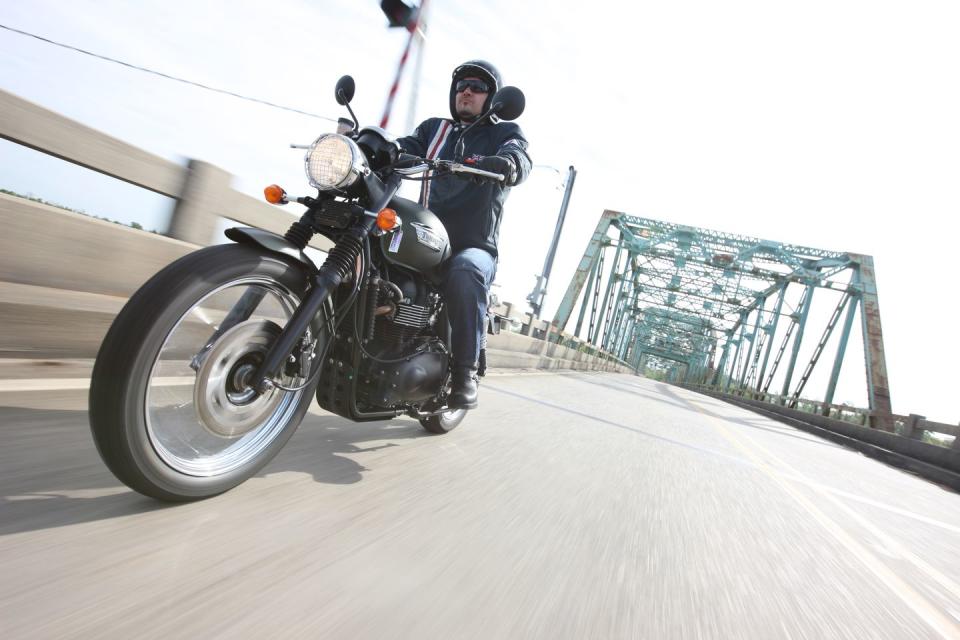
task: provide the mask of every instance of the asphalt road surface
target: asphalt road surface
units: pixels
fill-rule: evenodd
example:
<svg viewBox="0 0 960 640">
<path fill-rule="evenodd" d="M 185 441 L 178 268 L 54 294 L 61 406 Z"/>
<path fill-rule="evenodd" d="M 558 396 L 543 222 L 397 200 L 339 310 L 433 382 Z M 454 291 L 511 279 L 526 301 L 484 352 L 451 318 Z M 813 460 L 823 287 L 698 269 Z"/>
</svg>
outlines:
<svg viewBox="0 0 960 640">
<path fill-rule="evenodd" d="M 411 418 L 356 425 L 315 409 L 283 451 L 260 475 L 221 497 L 186 505 L 166 506 L 129 491 L 112 477 L 96 455 L 87 424 L 84 390 L 0 393 L 0 620 L 0 638 L 689 638 L 960 638 L 960 495 L 744 409 L 650 380 L 622 374 L 490 375 L 481 386 L 481 406 L 452 434 L 431 437 Z"/>
</svg>

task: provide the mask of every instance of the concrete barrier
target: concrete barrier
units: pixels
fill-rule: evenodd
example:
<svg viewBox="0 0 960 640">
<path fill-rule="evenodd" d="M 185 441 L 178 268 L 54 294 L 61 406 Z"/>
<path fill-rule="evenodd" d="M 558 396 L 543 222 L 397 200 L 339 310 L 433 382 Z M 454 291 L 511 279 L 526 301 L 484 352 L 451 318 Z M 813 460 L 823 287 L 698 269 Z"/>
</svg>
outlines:
<svg viewBox="0 0 960 640">
<path fill-rule="evenodd" d="M 197 249 L 198 245 L 100 220 L 22 198 L 0 194 L 0 226 L 3 230 L 2 249 L 0 253 L 0 282 L 13 283 L 70 291 L 128 297 L 152 275 L 174 260 Z"/>
</svg>

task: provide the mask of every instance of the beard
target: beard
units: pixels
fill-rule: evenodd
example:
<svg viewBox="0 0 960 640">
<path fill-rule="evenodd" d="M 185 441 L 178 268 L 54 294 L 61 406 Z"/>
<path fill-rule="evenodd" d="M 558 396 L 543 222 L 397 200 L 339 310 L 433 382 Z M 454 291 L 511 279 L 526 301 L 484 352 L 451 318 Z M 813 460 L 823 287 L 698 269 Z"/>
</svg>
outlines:
<svg viewBox="0 0 960 640">
<path fill-rule="evenodd" d="M 479 111 L 474 113 L 473 109 L 467 105 L 463 105 L 457 107 L 457 114 L 460 120 L 466 122 L 471 122 L 477 119 L 480 115 Z"/>
</svg>

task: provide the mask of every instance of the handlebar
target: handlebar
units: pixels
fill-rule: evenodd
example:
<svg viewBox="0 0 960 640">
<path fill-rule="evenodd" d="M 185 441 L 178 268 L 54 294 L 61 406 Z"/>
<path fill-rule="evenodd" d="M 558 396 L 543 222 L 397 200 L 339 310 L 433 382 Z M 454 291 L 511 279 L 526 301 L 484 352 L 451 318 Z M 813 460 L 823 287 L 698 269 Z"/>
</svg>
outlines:
<svg viewBox="0 0 960 640">
<path fill-rule="evenodd" d="M 464 174 L 491 179 L 502 182 L 507 178 L 502 174 L 483 170 L 447 160 L 431 160 L 407 154 L 400 154 L 400 158 L 394 167 L 394 171 L 403 175 L 412 175 L 430 170 L 440 173 Z"/>
</svg>

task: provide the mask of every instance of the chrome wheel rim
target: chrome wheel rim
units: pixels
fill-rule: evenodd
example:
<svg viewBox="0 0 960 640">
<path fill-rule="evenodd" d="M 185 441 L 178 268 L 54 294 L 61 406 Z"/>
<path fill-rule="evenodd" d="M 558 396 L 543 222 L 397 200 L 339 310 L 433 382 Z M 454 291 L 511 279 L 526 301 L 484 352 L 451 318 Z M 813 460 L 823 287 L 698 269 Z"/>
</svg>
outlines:
<svg viewBox="0 0 960 640">
<path fill-rule="evenodd" d="M 466 413 L 466 409 L 452 409 L 441 414 L 441 418 L 447 421 L 453 421 L 458 419 L 461 415 Z"/>
<path fill-rule="evenodd" d="M 230 282 L 209 293 L 193 304 L 168 333 L 154 361 L 146 387 L 144 411 L 148 438 L 153 449 L 163 462 L 177 472 L 192 476 L 207 477 L 228 473 L 256 459 L 285 428 L 296 412 L 305 391 L 287 392 L 276 388 L 257 397 L 246 383 L 299 302 L 297 296 L 275 280 L 263 277 L 247 277 Z M 205 351 L 205 346 L 222 321 L 244 293 L 252 290 L 264 294 L 249 318 L 226 331 Z M 283 386 L 297 386 L 303 379 L 282 376 Z"/>
</svg>

